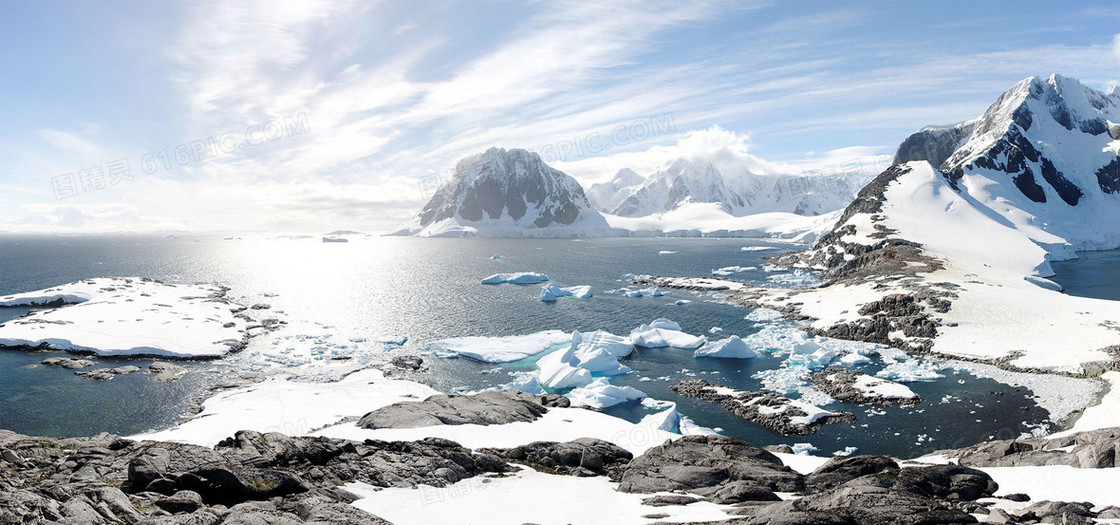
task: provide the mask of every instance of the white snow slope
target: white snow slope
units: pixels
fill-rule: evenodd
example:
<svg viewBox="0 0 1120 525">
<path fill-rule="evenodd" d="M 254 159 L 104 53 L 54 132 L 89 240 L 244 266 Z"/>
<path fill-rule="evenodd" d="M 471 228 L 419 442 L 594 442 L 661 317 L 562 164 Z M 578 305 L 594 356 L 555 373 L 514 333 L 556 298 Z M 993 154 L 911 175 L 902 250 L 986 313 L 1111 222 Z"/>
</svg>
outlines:
<svg viewBox="0 0 1120 525">
<path fill-rule="evenodd" d="M 886 171 L 868 187 L 882 188 L 881 211 L 861 211 L 854 206 L 833 231 L 834 238 L 810 252 L 852 260 L 866 247 L 878 245 L 885 238 L 906 240 L 920 244 L 925 253 L 944 265 L 925 274 L 925 283 L 948 283 L 956 296 L 948 313 L 929 313 L 943 321 L 931 349 L 940 354 L 986 359 L 1007 358 L 1012 366 L 1078 372 L 1086 362 L 1112 359 L 1107 347 L 1120 344 L 1120 302 L 1073 297 L 1054 291 L 1057 286 L 1043 278 L 1054 274 L 1048 261 L 1075 257 L 1075 250 L 1120 248 L 1120 157 L 1117 122 L 1120 118 L 1120 94 L 1105 95 L 1073 80 L 1055 75 L 1047 79 L 1027 78 L 1002 95 L 976 123 L 971 135 L 938 170 L 925 161 L 908 162 Z M 801 312 L 817 319 L 813 326 L 823 328 L 860 318 L 858 307 L 889 294 L 907 292 L 897 281 L 847 282 L 810 290 L 789 300 L 802 303 Z M 907 340 L 901 332 L 891 337 Z"/>
<path fill-rule="evenodd" d="M 53 308 L 33 311 L 28 315 L 0 324 L 0 346 L 48 347 L 52 349 L 94 353 L 100 355 L 154 355 L 183 358 L 216 357 L 225 355 L 241 343 L 249 329 L 249 320 L 234 314 L 245 307 L 224 300 L 225 288 L 215 285 L 182 285 L 137 278 L 95 278 L 32 292 L 0 297 L 0 306 L 25 306 L 64 305 Z"/>
</svg>

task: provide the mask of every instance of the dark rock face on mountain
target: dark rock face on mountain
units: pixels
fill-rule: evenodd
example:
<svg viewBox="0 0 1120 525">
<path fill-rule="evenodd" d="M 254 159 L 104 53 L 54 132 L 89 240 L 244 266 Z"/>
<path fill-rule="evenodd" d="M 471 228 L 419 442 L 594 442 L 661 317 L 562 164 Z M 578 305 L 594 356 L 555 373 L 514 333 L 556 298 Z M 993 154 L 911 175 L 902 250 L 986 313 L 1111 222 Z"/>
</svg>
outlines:
<svg viewBox="0 0 1120 525">
<path fill-rule="evenodd" d="M 941 166 L 963 143 L 972 134 L 975 122 L 964 122 L 950 126 L 925 128 L 907 137 L 899 146 L 893 159 L 892 166 L 913 161 L 927 161 L 935 167 Z"/>
<path fill-rule="evenodd" d="M 439 229 L 429 233 L 438 235 L 445 231 L 440 225 L 474 228 L 478 234 L 513 234 L 521 230 L 556 229 L 580 223 L 586 228 L 607 228 L 606 222 L 598 212 L 592 208 L 580 184 L 573 178 L 545 164 L 538 154 L 518 149 L 491 148 L 484 153 L 463 159 L 457 165 L 453 177 L 439 188 L 419 214 L 409 223 L 392 232 L 397 235 L 412 235 L 421 233 L 430 227 Z"/>
</svg>

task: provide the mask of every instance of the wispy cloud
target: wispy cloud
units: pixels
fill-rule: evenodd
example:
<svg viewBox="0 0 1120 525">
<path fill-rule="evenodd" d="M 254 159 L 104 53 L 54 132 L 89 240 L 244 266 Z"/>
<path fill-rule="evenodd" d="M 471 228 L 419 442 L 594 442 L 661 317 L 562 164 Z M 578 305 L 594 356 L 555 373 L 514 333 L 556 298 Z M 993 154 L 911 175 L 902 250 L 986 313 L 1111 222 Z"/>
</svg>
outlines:
<svg viewBox="0 0 1120 525">
<path fill-rule="evenodd" d="M 96 155 L 102 152 L 101 148 L 93 143 L 77 134 L 64 131 L 49 129 L 43 129 L 38 132 L 39 136 L 53 147 L 64 151 L 86 155 Z"/>
<path fill-rule="evenodd" d="M 160 56 L 164 84 L 174 88 L 158 106 L 170 109 L 135 125 L 159 147 L 128 143 L 110 111 L 103 122 L 47 118 L 11 133 L 19 139 L 0 144 L 0 183 L 16 184 L 16 191 L 0 191 L 0 206 L 23 223 L 89 229 L 134 224 L 164 228 L 385 228 L 409 217 L 424 201 L 418 178 L 451 167 L 458 158 L 494 146 L 540 149 L 598 134 L 638 120 L 671 115 L 676 134 L 653 134 L 567 159 L 560 166 L 587 181 L 603 180 L 625 165 L 646 172 L 674 156 L 724 155 L 764 172 L 799 170 L 820 163 L 886 154 L 912 129 L 976 117 L 1000 92 L 1027 75 L 1063 72 L 1098 88 L 1116 81 L 1120 39 L 1113 28 L 1076 40 L 1060 29 L 1107 18 L 1101 11 L 1061 12 L 1053 25 L 1023 23 L 1025 14 L 980 8 L 975 16 L 914 18 L 902 7 L 883 8 L 857 3 L 819 9 L 792 9 L 784 3 L 718 1 L 683 4 L 671 1 L 440 3 L 402 8 L 393 3 L 346 0 L 252 0 L 235 4 L 213 0 L 184 4 L 178 24 L 131 51 Z M 278 118 L 306 114 L 309 132 L 138 176 L 126 186 L 62 203 L 54 202 L 47 177 L 142 151 L 150 154 Z M 100 102 L 93 91 L 59 103 L 60 107 L 94 107 Z"/>
</svg>

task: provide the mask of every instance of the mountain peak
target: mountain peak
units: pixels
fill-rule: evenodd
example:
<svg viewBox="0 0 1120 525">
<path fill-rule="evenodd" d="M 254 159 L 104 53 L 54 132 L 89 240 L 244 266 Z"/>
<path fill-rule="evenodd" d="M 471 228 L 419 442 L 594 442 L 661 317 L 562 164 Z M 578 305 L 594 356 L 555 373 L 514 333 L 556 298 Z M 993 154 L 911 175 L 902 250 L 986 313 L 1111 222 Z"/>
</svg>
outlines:
<svg viewBox="0 0 1120 525">
<path fill-rule="evenodd" d="M 598 212 L 591 208 L 581 186 L 575 179 L 545 164 L 537 153 L 524 150 L 493 147 L 482 153 L 465 157 L 456 164 L 455 174 L 438 189 L 423 209 L 413 220 L 393 232 L 402 235 L 460 235 L 467 234 L 522 235 L 528 232 L 567 227 L 579 223 L 588 228 L 607 228 L 606 222 Z"/>
</svg>

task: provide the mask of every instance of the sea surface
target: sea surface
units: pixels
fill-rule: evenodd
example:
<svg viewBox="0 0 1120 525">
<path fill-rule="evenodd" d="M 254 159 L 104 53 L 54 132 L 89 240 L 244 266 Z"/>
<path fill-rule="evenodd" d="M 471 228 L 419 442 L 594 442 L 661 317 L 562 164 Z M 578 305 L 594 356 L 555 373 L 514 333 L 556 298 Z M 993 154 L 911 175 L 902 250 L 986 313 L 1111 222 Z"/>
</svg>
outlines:
<svg viewBox="0 0 1120 525">
<path fill-rule="evenodd" d="M 384 362 L 396 354 L 428 354 L 430 342 L 449 337 L 520 335 L 549 329 L 590 331 L 600 329 L 624 336 L 637 326 L 663 316 L 678 322 L 686 332 L 706 335 L 713 326 L 724 329 L 720 336 L 753 334 L 767 324 L 744 319 L 752 310 L 724 303 L 720 294 L 674 291 L 667 296 L 632 298 L 613 291 L 629 285 L 626 275 L 705 276 L 724 266 L 756 267 L 729 277 L 767 286 L 792 277 L 783 271 L 766 271 L 764 257 L 805 247 L 770 240 L 654 238 L 602 239 L 422 239 L 352 236 L 349 243 L 323 243 L 318 237 L 116 236 L 0 236 L 0 295 L 44 288 L 85 278 L 109 276 L 151 277 L 171 282 L 215 282 L 230 287 L 230 296 L 247 304 L 268 303 L 268 313 L 288 323 L 279 331 L 254 339 L 245 351 L 223 359 L 182 362 L 189 372 L 176 382 L 160 383 L 139 372 L 99 383 L 38 363 L 61 352 L 0 351 L 0 427 L 31 435 L 76 436 L 106 431 L 125 435 L 170 426 L 187 417 L 208 389 L 246 375 L 290 370 L 310 380 L 327 380 L 363 366 Z M 673 402 L 696 423 L 759 445 L 808 443 L 824 455 L 854 447 L 861 452 L 909 456 L 996 438 L 1014 437 L 1046 422 L 1048 413 L 1036 405 L 1029 390 L 946 369 L 938 381 L 907 383 L 925 401 L 914 407 L 881 409 L 833 403 L 825 408 L 854 412 L 856 423 L 827 425 L 814 435 L 784 437 L 728 414 L 722 407 L 675 394 L 668 388 L 680 379 L 701 378 L 745 390 L 760 388 L 756 372 L 780 366 L 783 357 L 770 355 L 751 360 L 694 358 L 690 350 L 640 349 L 622 362 L 635 372 L 613 378 L 611 383 L 636 387 L 655 399 Z M 466 359 L 437 359 L 427 355 L 428 372 L 404 375 L 447 392 L 480 389 L 509 383 L 512 371 L 531 370 L 533 359 L 499 366 Z M 496 272 L 539 271 L 561 286 L 593 285 L 595 297 L 544 303 L 538 300 L 540 286 L 480 285 L 479 280 Z M 635 422 L 652 412 L 636 402 L 606 410 Z M 1072 292 L 1079 266 L 1099 260 L 1089 257 L 1063 265 L 1065 275 L 1057 279 Z M 100 365 L 134 364 L 146 368 L 152 358 L 100 358 Z M 0 322 L 25 314 L 28 309 L 0 308 Z M 382 344 L 378 337 L 408 336 L 404 345 Z M 884 365 L 877 359 L 863 368 L 872 374 Z M 1120 258 L 1100 263 L 1114 270 Z M 743 252 L 742 247 L 767 248 Z"/>
</svg>

